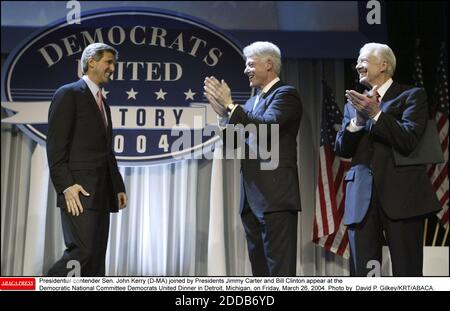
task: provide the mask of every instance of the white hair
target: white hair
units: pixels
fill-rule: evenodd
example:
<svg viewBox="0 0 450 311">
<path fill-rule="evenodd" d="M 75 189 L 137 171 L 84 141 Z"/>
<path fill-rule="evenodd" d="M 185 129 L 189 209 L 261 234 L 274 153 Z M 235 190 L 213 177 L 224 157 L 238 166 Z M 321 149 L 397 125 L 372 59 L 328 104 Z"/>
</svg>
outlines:
<svg viewBox="0 0 450 311">
<path fill-rule="evenodd" d="M 393 76 L 395 71 L 396 65 L 396 58 L 392 50 L 389 46 L 385 44 L 375 43 L 366 43 L 360 50 L 360 55 L 367 52 L 369 55 L 373 55 L 378 58 L 378 59 L 386 62 L 387 64 L 387 74 L 391 77 Z"/>
<path fill-rule="evenodd" d="M 281 69 L 281 53 L 279 48 L 274 44 L 270 42 L 264 41 L 266 42 L 258 41 L 246 46 L 243 50 L 244 55 L 246 58 L 251 57 L 264 57 L 269 58 L 272 62 L 275 73 L 279 76 Z"/>
<path fill-rule="evenodd" d="M 118 51 L 114 48 L 113 47 L 103 43 L 93 43 L 89 45 L 88 45 L 84 50 L 81 57 L 81 67 L 83 74 L 86 74 L 88 70 L 88 61 L 93 58 L 94 60 L 99 61 L 103 56 L 104 51 L 106 51 L 110 52 L 114 55 L 116 60 L 118 59 Z"/>
</svg>

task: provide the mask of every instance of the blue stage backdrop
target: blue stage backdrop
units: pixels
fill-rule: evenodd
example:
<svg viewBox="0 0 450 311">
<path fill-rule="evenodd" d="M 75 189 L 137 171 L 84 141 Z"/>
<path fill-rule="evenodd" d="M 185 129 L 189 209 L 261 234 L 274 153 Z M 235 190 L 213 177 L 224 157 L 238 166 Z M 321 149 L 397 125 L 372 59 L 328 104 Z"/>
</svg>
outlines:
<svg viewBox="0 0 450 311">
<path fill-rule="evenodd" d="M 46 27 L 31 36 L 11 53 L 2 69 L 2 106 L 7 109 L 9 117 L 1 121 L 16 124 L 39 143 L 45 143 L 47 130 L 48 108 L 54 93 L 61 85 L 72 82 L 81 77 L 80 59 L 83 49 L 90 43 L 103 42 L 116 48 L 119 52 L 119 58 L 112 81 L 104 87 L 104 96 L 111 107 L 114 130 L 114 151 L 120 163 L 128 165 L 142 165 L 172 161 L 188 155 L 199 155 L 208 151 L 217 139 L 216 115 L 207 103 L 203 93 L 204 77 L 212 75 L 227 82 L 233 91 L 233 99 L 242 104 L 251 94 L 251 89 L 244 73 L 244 61 L 240 47 L 230 38 L 213 27 L 194 18 L 167 11 L 132 8 L 104 10 L 94 10 L 83 15 L 79 24 L 70 24 L 64 19 Z"/>
</svg>

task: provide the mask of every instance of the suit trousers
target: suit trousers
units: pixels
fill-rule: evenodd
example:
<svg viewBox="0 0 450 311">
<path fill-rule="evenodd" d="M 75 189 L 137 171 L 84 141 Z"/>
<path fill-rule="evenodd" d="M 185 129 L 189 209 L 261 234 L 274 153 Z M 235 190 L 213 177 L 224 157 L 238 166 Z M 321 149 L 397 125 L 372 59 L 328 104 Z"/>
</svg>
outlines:
<svg viewBox="0 0 450 311">
<path fill-rule="evenodd" d="M 423 260 L 423 240 L 424 216 L 397 220 L 390 219 L 383 210 L 374 185 L 372 186 L 372 196 L 368 211 L 360 224 L 353 224 L 348 227 L 349 240 L 351 251 L 351 274 L 354 276 L 368 276 L 373 266 L 369 261 L 374 260 L 378 262 L 380 269 L 382 260 L 382 248 L 386 241 L 389 248 L 391 258 L 393 275 L 396 276 L 422 276 Z"/>
<path fill-rule="evenodd" d="M 241 215 L 247 242 L 248 251 L 252 269 L 253 276 L 296 276 L 296 271 L 297 225 L 298 215 L 298 211 L 285 211 L 265 213 L 262 219 L 258 219 L 246 203 Z"/>
<path fill-rule="evenodd" d="M 74 216 L 68 213 L 65 209 L 61 209 L 61 218 L 66 249 L 62 257 L 52 266 L 48 272 L 47 276 L 66 276 L 74 268 L 69 261 L 76 260 L 80 264 L 81 270 L 81 276 L 93 276 L 97 277 L 105 275 L 105 259 L 109 232 L 110 216 L 109 212 L 86 209 L 78 216 Z"/>
</svg>

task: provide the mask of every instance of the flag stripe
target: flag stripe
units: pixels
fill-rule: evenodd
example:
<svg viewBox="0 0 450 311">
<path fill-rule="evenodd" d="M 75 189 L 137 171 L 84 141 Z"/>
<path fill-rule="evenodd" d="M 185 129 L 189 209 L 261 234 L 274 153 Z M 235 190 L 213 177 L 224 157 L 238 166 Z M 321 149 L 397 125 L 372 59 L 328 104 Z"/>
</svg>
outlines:
<svg viewBox="0 0 450 311">
<path fill-rule="evenodd" d="M 328 234 L 328 223 L 326 220 L 326 204 L 323 204 L 323 202 L 326 202 L 324 192 L 324 184 L 322 180 L 322 175 L 320 172 L 319 177 L 319 193 L 320 197 L 319 202 L 318 216 L 318 220 L 320 236 L 322 236 Z M 320 169 L 321 172 L 321 166 L 319 169 Z"/>
<path fill-rule="evenodd" d="M 447 151 L 448 153 L 448 148 L 447 150 L 448 144 L 448 132 L 445 137 L 444 138 L 444 139 L 441 144 L 441 147 L 444 152 Z"/>
<path fill-rule="evenodd" d="M 333 174 L 334 170 L 333 169 L 334 155 L 329 145 L 326 145 L 324 148 L 326 155 L 327 159 L 326 163 L 327 180 L 329 185 L 331 184 L 333 189 L 329 189 L 329 199 L 331 204 L 329 209 L 327 209 L 328 213 L 327 217 L 330 217 L 333 221 L 331 230 L 335 231 L 337 221 L 335 211 L 337 210 L 336 201 L 336 194 L 334 189 L 336 189 L 335 186 Z"/>
<path fill-rule="evenodd" d="M 438 112 L 437 112 L 436 116 L 437 122 L 437 126 L 439 134 L 440 132 L 441 134 L 443 130 L 445 130 L 446 123 L 448 126 L 447 119 L 442 113 Z M 447 127 L 447 131 L 448 133 L 448 129 Z"/>
<path fill-rule="evenodd" d="M 439 133 L 439 137 L 444 155 L 445 162 L 441 164 L 437 164 L 434 168 L 429 171 L 431 176 L 430 179 L 437 196 L 442 207 L 442 210 L 437 215 L 441 223 L 446 229 L 448 226 L 448 213 L 449 191 L 448 168 L 448 153 L 449 139 L 448 134 L 449 122 L 448 118 L 449 110 L 448 87 L 448 79 L 445 54 L 445 47 L 443 44 L 441 47 L 439 64 L 437 70 L 436 86 L 434 92 L 436 112 L 435 117 Z"/>
<path fill-rule="evenodd" d="M 449 216 L 449 212 L 447 208 L 447 211 L 442 215 L 441 222 L 445 224 L 443 225 L 446 227 L 448 226 L 449 218 L 448 220 Z"/>
<path fill-rule="evenodd" d="M 443 182 L 448 175 L 448 165 L 449 164 L 445 163 L 444 168 L 441 170 L 436 178 L 433 183 L 433 188 L 436 192 L 438 190 L 443 183 Z"/>
<path fill-rule="evenodd" d="M 342 120 L 342 115 L 339 110 L 329 87 L 323 82 L 323 99 L 321 133 L 321 145 L 319 151 L 319 170 L 318 183 L 316 189 L 316 207 L 313 231 L 313 241 L 317 244 L 334 253 L 345 258 L 349 258 L 348 235 L 346 227 L 343 223 L 344 205 L 344 198 L 343 189 L 345 189 L 344 182 L 344 177 L 346 172 L 350 166 L 350 162 L 341 159 L 335 156 L 333 150 L 337 127 L 338 129 Z"/>
<path fill-rule="evenodd" d="M 444 193 L 440 199 L 441 206 L 443 206 L 447 203 L 448 203 L 449 196 L 449 192 L 448 190 L 445 192 Z"/>
</svg>

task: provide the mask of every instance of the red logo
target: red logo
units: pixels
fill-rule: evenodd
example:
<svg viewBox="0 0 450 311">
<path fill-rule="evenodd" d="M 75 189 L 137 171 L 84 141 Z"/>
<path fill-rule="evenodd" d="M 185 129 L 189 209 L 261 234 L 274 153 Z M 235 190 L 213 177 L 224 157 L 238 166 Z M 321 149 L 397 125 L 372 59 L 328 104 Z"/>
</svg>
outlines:
<svg viewBox="0 0 450 311">
<path fill-rule="evenodd" d="M 35 290 L 36 286 L 35 278 L 24 278 L 18 277 L 16 278 L 0 278 L 0 290 Z"/>
</svg>

